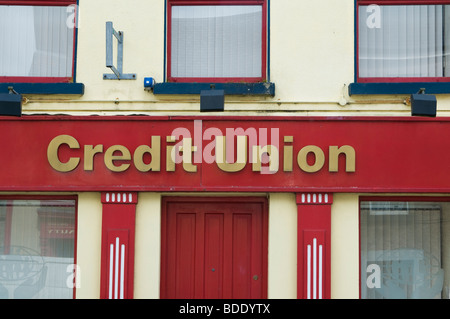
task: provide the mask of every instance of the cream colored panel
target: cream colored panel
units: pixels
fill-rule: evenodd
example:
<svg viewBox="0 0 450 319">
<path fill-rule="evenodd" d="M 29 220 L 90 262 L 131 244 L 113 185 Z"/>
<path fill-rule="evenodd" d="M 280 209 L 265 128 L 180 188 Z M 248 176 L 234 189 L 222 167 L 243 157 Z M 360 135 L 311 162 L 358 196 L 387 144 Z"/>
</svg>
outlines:
<svg viewBox="0 0 450 319">
<path fill-rule="evenodd" d="M 161 194 L 157 193 L 140 193 L 136 213 L 136 224 L 135 263 L 134 299 L 158 299 L 160 294 L 160 258 L 161 236 Z"/>
<path fill-rule="evenodd" d="M 76 291 L 76 299 L 96 299 L 100 298 L 100 275 L 101 253 L 102 207 L 100 193 L 79 193 L 78 206 L 77 261 L 81 277 L 80 286 Z"/>
<path fill-rule="evenodd" d="M 359 298 L 359 221 L 358 217 L 359 211 L 359 198 L 358 194 L 334 194 L 333 199 L 331 224 L 331 299 L 348 299 Z"/>
<path fill-rule="evenodd" d="M 297 296 L 297 208 L 295 194 L 286 193 L 272 193 L 269 198 L 269 244 L 268 287 L 268 299 L 295 299 Z"/>
</svg>

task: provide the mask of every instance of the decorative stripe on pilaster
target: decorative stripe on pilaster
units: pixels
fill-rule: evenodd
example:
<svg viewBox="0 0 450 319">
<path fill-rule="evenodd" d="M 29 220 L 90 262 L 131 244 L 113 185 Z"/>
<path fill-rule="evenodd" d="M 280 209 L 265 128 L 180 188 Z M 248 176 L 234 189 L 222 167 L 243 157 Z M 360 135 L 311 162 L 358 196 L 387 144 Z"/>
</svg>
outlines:
<svg viewBox="0 0 450 319">
<path fill-rule="evenodd" d="M 298 257 L 297 290 L 299 299 L 326 299 L 330 298 L 330 277 L 331 269 L 330 265 L 331 211 L 331 205 L 333 201 L 332 193 L 299 193 L 296 197 L 298 212 Z"/>
<path fill-rule="evenodd" d="M 134 256 L 135 216 L 137 200 L 137 193 L 127 192 L 106 192 L 101 195 L 103 207 L 102 228 L 102 246 L 101 299 L 133 299 L 134 263 Z"/>
</svg>

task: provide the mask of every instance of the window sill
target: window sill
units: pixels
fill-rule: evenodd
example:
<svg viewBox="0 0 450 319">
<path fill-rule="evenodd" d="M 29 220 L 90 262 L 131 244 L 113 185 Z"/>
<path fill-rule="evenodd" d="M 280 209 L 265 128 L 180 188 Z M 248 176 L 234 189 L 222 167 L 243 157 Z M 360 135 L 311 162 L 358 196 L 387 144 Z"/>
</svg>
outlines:
<svg viewBox="0 0 450 319">
<path fill-rule="evenodd" d="M 51 95 L 55 94 L 68 95 L 84 95 L 84 83 L 0 83 L 0 93 L 9 93 L 8 87 L 12 87 L 18 94 L 22 94 Z"/>
<path fill-rule="evenodd" d="M 406 94 L 408 95 L 416 93 L 422 88 L 425 88 L 425 93 L 430 94 L 450 94 L 450 83 L 444 82 L 427 82 L 395 83 L 351 83 L 349 86 L 349 95 L 391 95 L 400 94 L 398 95 Z"/>
<path fill-rule="evenodd" d="M 250 95 L 271 96 L 275 96 L 275 84 L 270 82 L 248 83 L 185 83 L 166 82 L 162 83 L 156 83 L 153 90 L 153 94 L 199 94 L 203 90 L 210 90 L 212 85 L 216 89 L 224 90 L 225 95 Z"/>
</svg>

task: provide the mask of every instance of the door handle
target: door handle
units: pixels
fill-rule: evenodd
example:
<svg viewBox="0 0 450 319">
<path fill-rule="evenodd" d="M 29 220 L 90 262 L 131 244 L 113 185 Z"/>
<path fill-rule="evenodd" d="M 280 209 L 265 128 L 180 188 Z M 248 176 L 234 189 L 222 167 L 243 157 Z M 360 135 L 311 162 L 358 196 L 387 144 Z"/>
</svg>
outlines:
<svg viewBox="0 0 450 319">
<path fill-rule="evenodd" d="M 258 278 L 258 275 L 254 275 L 253 278 L 253 280 L 258 280 L 259 276 Z"/>
</svg>

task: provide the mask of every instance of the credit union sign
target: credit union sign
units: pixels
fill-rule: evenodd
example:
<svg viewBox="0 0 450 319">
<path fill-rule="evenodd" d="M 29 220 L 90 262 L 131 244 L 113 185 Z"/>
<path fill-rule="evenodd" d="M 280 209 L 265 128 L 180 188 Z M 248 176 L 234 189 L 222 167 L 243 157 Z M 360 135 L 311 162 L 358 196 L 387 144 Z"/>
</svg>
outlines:
<svg viewBox="0 0 450 319">
<path fill-rule="evenodd" d="M 336 192 L 393 191 L 421 191 L 450 192 L 448 181 L 450 174 L 450 143 L 446 137 L 450 129 L 450 121 L 446 119 L 367 118 L 201 117 L 168 117 L 126 116 L 108 117 L 30 116 L 19 119 L 1 118 L 1 147 L 4 155 L 0 163 L 0 190 L 7 191 L 105 191 L 123 190 L 136 191 L 316 191 Z"/>
</svg>

